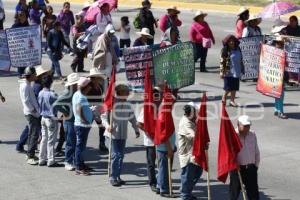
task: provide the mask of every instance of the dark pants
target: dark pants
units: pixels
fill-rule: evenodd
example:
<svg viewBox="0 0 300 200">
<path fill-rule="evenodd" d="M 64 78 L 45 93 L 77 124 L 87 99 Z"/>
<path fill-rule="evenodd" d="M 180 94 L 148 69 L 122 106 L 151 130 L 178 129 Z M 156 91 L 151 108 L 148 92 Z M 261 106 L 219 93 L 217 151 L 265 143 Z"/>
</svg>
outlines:
<svg viewBox="0 0 300 200">
<path fill-rule="evenodd" d="M 149 181 L 149 185 L 152 186 L 156 186 L 157 182 L 155 170 L 155 168 L 156 162 L 155 164 L 156 158 L 156 150 L 155 146 L 151 147 L 152 146 L 147 146 L 146 149 L 147 165 L 147 172 Z"/>
<path fill-rule="evenodd" d="M 77 67 L 77 72 L 82 72 L 84 69 L 84 63 L 85 51 L 76 51 L 75 54 L 75 56 L 72 62 L 71 67 L 74 73 L 75 71 L 76 73 L 76 69 Z"/>
<path fill-rule="evenodd" d="M 257 176 L 257 168 L 254 164 L 252 165 L 248 165 L 248 167 L 245 167 L 241 166 L 240 169 L 241 176 L 245 187 L 248 198 L 248 200 L 259 200 L 259 194 Z M 230 174 L 230 184 L 229 188 L 230 192 L 230 200 L 237 200 L 239 196 L 241 189 L 240 183 L 237 171 L 232 171 Z"/>
<path fill-rule="evenodd" d="M 120 41 L 120 47 L 122 50 L 120 54 L 121 57 L 123 54 L 123 49 L 126 45 L 127 48 L 129 48 L 131 44 L 131 40 L 129 39 L 120 39 L 119 43 Z"/>
<path fill-rule="evenodd" d="M 3 30 L 4 28 L 3 23 L 4 25 L 4 20 L 0 20 L 0 30 Z"/>
<path fill-rule="evenodd" d="M 122 173 L 124 154 L 125 154 L 126 140 L 124 139 L 112 139 L 112 158 L 111 175 L 111 180 L 116 180 L 120 179 L 121 171 Z"/>
<path fill-rule="evenodd" d="M 192 197 L 192 191 L 194 187 L 197 183 L 202 174 L 202 170 L 203 171 L 201 167 L 192 163 L 189 163 L 188 165 L 182 168 L 181 177 L 181 196 L 182 200 L 190 200 Z"/>
<path fill-rule="evenodd" d="M 63 123 L 63 121 L 59 121 L 60 124 L 59 137 L 58 143 L 56 148 L 56 152 L 58 152 L 62 151 L 62 148 L 65 141 L 65 133 Z"/>
<path fill-rule="evenodd" d="M 147 45 L 153 45 L 154 43 L 154 36 L 153 34 L 153 39 L 149 39 L 148 37 L 147 41 Z"/>
<path fill-rule="evenodd" d="M 39 135 L 40 129 L 41 129 L 40 124 L 40 118 L 35 117 L 31 115 L 26 115 L 25 118 L 27 119 L 29 128 L 27 144 L 28 144 L 27 154 L 28 158 L 33 158 L 35 155 L 35 151 L 37 147 Z"/>
<path fill-rule="evenodd" d="M 23 151 L 24 149 L 24 145 L 26 144 L 28 137 L 29 128 L 28 125 L 27 125 L 22 132 L 20 136 L 20 138 L 16 146 L 16 150 L 19 151 Z"/>
<path fill-rule="evenodd" d="M 103 127 L 99 127 L 99 148 L 101 146 L 105 146 L 105 138 L 104 134 L 105 132 L 105 128 Z"/>
<path fill-rule="evenodd" d="M 202 44 L 194 43 L 193 42 L 194 50 L 194 62 L 197 62 L 200 57 L 200 71 L 202 71 L 202 72 L 206 70 L 206 59 L 207 57 L 208 49 L 203 47 Z"/>
<path fill-rule="evenodd" d="M 66 136 L 65 154 L 65 162 L 66 162 L 73 165 L 74 163 L 75 157 L 76 139 L 76 135 L 74 127 L 74 122 L 65 121 L 64 124 L 64 129 Z"/>
<path fill-rule="evenodd" d="M 88 136 L 90 129 L 90 128 L 85 127 L 75 126 L 76 138 L 75 159 L 75 163 L 77 171 L 78 170 L 82 170 L 84 166 L 83 152 L 85 151 L 87 143 Z"/>
</svg>

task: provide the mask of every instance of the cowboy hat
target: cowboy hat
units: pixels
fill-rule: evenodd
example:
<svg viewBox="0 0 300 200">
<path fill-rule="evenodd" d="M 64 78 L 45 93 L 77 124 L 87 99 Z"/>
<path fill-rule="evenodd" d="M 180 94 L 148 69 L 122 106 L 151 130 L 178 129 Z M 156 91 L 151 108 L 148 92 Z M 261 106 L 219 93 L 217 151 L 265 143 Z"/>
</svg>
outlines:
<svg viewBox="0 0 300 200">
<path fill-rule="evenodd" d="M 40 65 L 36 67 L 36 76 L 39 76 L 44 74 L 47 73 L 51 72 L 51 70 L 50 69 L 46 69 L 44 68 Z"/>
<path fill-rule="evenodd" d="M 177 7 L 172 5 L 173 6 L 168 7 L 167 10 L 168 11 L 172 10 L 176 11 L 177 14 L 181 13 L 179 12 L 181 11 L 177 10 Z"/>
<path fill-rule="evenodd" d="M 103 79 L 106 79 L 107 78 L 105 74 L 101 72 L 98 68 L 91 68 L 90 71 L 90 73 L 88 77 L 99 77 Z"/>
<path fill-rule="evenodd" d="M 245 7 L 241 7 L 238 12 L 237 15 L 238 16 L 242 15 L 244 12 L 249 11 L 249 8 Z"/>
<path fill-rule="evenodd" d="M 143 29 L 139 32 L 137 32 L 135 33 L 142 36 L 143 35 L 144 35 L 151 39 L 154 37 L 150 34 L 150 30 L 147 28 L 141 28 Z"/>
<path fill-rule="evenodd" d="M 195 13 L 194 20 L 198 19 L 197 18 L 197 17 L 203 15 L 204 17 L 207 16 L 207 13 L 204 12 L 200 10 L 199 10 Z"/>
<path fill-rule="evenodd" d="M 260 17 L 256 15 L 250 15 L 249 19 L 244 22 L 247 24 L 251 21 L 256 20 L 258 20 L 258 24 L 261 23 L 262 20 L 261 17 Z"/>
<path fill-rule="evenodd" d="M 65 82 L 65 86 L 70 86 L 78 83 L 79 79 L 79 75 L 76 73 L 72 73 L 67 76 L 67 81 Z"/>
</svg>

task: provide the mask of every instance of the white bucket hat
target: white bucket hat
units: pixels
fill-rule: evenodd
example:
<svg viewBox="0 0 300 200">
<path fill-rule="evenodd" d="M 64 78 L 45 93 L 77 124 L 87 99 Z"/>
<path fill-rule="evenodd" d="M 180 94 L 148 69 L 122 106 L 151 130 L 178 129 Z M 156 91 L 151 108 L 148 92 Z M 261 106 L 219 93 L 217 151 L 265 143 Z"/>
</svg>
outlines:
<svg viewBox="0 0 300 200">
<path fill-rule="evenodd" d="M 40 65 L 39 65 L 35 68 L 36 72 L 36 76 L 38 76 L 42 75 L 46 73 L 50 73 L 52 71 L 50 69 L 46 69 L 44 68 Z"/>
<path fill-rule="evenodd" d="M 195 21 L 197 17 L 203 15 L 204 17 L 208 15 L 208 14 L 200 10 L 198 10 L 195 14 L 194 19 Z"/>
<path fill-rule="evenodd" d="M 242 125 L 246 126 L 247 125 L 251 125 L 251 123 L 250 119 L 248 115 L 243 115 L 238 118 L 238 122 Z"/>
<path fill-rule="evenodd" d="M 238 16 L 239 16 L 245 12 L 250 10 L 248 9 L 250 8 L 245 7 L 241 7 L 238 12 L 237 15 Z"/>
<path fill-rule="evenodd" d="M 90 73 L 88 77 L 99 77 L 105 79 L 108 77 L 97 68 L 91 68 L 90 71 Z"/>
<path fill-rule="evenodd" d="M 137 32 L 135 33 L 141 36 L 142 35 L 148 36 L 147 37 L 151 39 L 154 37 L 150 34 L 150 30 L 147 28 L 141 28 L 143 29 L 139 32 Z"/>
<path fill-rule="evenodd" d="M 65 86 L 70 86 L 78 83 L 79 79 L 79 75 L 76 73 L 72 73 L 67 76 L 67 81 L 65 82 Z"/>
</svg>

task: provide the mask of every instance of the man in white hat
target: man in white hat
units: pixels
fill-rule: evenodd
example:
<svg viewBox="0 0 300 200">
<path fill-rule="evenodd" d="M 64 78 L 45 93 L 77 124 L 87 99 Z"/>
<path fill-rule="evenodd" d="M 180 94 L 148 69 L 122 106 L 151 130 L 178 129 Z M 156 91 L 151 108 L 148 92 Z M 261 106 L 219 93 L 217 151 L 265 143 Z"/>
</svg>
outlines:
<svg viewBox="0 0 300 200">
<path fill-rule="evenodd" d="M 86 176 L 89 175 L 89 169 L 85 164 L 83 158 L 83 153 L 85 150 L 89 132 L 90 132 L 92 121 L 93 123 L 93 113 L 88 102 L 87 96 L 89 92 L 91 89 L 90 82 L 90 78 L 80 77 L 79 81 L 78 82 L 78 91 L 73 95 L 72 102 L 72 108 L 74 115 L 75 119 L 74 123 L 76 136 L 75 159 L 76 175 L 82 175 Z"/>
<path fill-rule="evenodd" d="M 73 73 L 69 75 L 68 76 L 65 85 L 66 88 L 63 94 L 59 96 L 57 100 L 54 104 L 54 108 L 63 114 L 63 124 L 65 135 L 66 140 L 65 149 L 65 168 L 67 171 L 71 171 L 75 169 L 74 166 L 75 149 L 76 143 L 76 137 L 74 125 L 74 119 L 75 121 L 74 115 L 72 111 L 72 99 L 74 94 L 77 90 L 77 84 L 79 80 L 79 76 L 77 73 Z"/>
<path fill-rule="evenodd" d="M 242 144 L 242 148 L 237 157 L 237 160 L 242 178 L 243 183 L 245 186 L 246 192 L 249 200 L 259 200 L 259 193 L 257 177 L 257 173 L 260 161 L 260 153 L 255 133 L 250 130 L 251 122 L 249 116 L 243 115 L 238 118 L 238 125 L 237 132 L 239 136 L 241 144 Z M 230 174 L 230 200 L 237 200 L 241 191 L 241 187 L 237 171 L 232 171 Z"/>
<path fill-rule="evenodd" d="M 243 30 L 242 38 L 243 37 L 248 37 L 261 36 L 262 34 L 262 32 L 259 26 L 257 26 L 261 23 L 262 19 L 258 16 L 254 15 L 250 15 L 249 19 L 245 21 L 246 25 L 247 25 Z"/>
<path fill-rule="evenodd" d="M 140 37 L 136 39 L 133 45 L 133 47 L 142 46 L 148 45 L 148 41 L 149 39 L 153 39 L 153 37 L 150 33 L 150 30 L 147 28 L 141 28 L 143 29 L 139 32 L 136 32 L 136 34 L 140 36 Z"/>
<path fill-rule="evenodd" d="M 160 20 L 160 28 L 164 33 L 168 28 L 172 27 L 176 29 L 179 36 L 179 32 L 178 27 L 182 25 L 182 23 L 178 18 L 178 14 L 180 14 L 180 12 L 177 8 L 176 6 L 170 6 L 167 10 L 168 14 L 164 15 Z"/>
</svg>

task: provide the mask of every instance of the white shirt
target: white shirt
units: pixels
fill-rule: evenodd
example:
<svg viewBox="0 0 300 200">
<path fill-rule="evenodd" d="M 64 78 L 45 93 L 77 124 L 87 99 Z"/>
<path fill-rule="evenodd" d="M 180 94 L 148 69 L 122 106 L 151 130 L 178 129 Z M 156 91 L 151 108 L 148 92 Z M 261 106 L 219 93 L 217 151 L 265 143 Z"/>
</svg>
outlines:
<svg viewBox="0 0 300 200">
<path fill-rule="evenodd" d="M 96 18 L 96 22 L 100 35 L 105 32 L 105 27 L 110 23 L 112 23 L 112 19 L 110 14 L 106 15 L 104 15 L 100 13 L 99 13 Z"/>
<path fill-rule="evenodd" d="M 130 25 L 129 24 L 124 27 L 121 27 L 120 38 L 121 39 L 125 40 L 126 39 L 130 39 Z"/>
<path fill-rule="evenodd" d="M 35 117 L 40 117 L 39 110 L 39 106 L 35 95 L 30 83 L 26 80 L 20 84 L 19 93 L 20 91 L 20 96 L 23 106 L 23 111 L 24 115 L 31 115 Z"/>
<path fill-rule="evenodd" d="M 155 146 L 153 140 L 152 142 L 151 138 L 148 137 L 146 133 L 144 133 L 144 146 L 152 147 Z M 144 110 L 142 107 L 142 109 L 139 116 L 137 120 L 138 123 L 144 123 Z"/>
<path fill-rule="evenodd" d="M 262 34 L 260 30 L 261 29 L 255 28 L 255 29 L 249 26 L 246 26 L 243 30 L 242 37 L 250 37 L 257 36 L 261 36 Z"/>
</svg>

